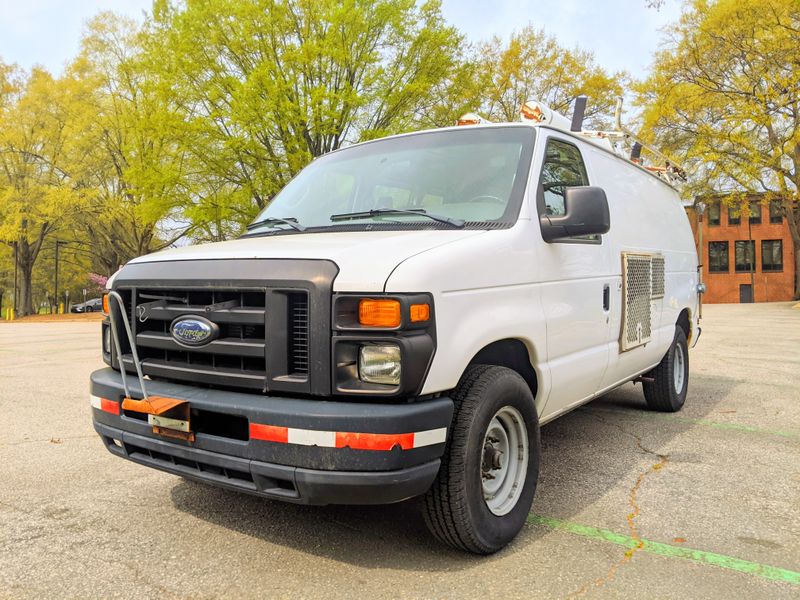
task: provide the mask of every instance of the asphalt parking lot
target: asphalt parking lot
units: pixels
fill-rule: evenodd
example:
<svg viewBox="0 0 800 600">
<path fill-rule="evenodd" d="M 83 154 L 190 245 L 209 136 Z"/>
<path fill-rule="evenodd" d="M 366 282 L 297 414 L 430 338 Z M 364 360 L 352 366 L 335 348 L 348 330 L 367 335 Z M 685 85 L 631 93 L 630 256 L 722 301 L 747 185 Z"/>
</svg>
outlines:
<svg viewBox="0 0 800 600">
<path fill-rule="evenodd" d="M 692 352 L 689 396 L 684 411 L 673 416 L 645 411 L 640 387 L 629 384 L 542 428 L 542 473 L 529 524 L 512 546 L 492 557 L 476 558 L 441 547 L 430 538 L 412 502 L 386 507 L 306 507 L 268 501 L 196 484 L 121 460 L 108 453 L 91 427 L 87 375 L 100 364 L 98 323 L 0 323 L 0 597 L 154 597 L 165 598 L 250 597 L 485 598 L 583 597 L 672 598 L 787 598 L 800 596 L 800 311 L 784 304 L 706 306 L 701 341 Z"/>
</svg>

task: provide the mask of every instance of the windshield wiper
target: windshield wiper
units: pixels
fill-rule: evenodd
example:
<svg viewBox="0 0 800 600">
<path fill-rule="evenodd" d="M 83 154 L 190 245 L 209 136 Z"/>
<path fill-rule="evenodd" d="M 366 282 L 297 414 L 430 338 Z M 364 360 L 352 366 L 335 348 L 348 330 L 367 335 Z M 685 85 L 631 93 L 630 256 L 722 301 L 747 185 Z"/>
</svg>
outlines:
<svg viewBox="0 0 800 600">
<path fill-rule="evenodd" d="M 330 221 L 343 221 L 387 215 L 416 215 L 423 216 L 432 220 L 450 225 L 457 228 L 463 228 L 465 225 L 465 221 L 460 219 L 456 219 L 441 215 L 432 214 L 421 208 L 415 209 L 378 208 L 364 211 L 336 214 L 330 216 Z"/>
<path fill-rule="evenodd" d="M 268 217 L 252 223 L 246 226 L 247 231 L 250 231 L 259 227 L 271 225 L 284 224 L 289 226 L 298 231 L 305 231 L 306 227 L 299 224 L 297 219 L 293 217 L 282 218 L 276 217 Z"/>
</svg>

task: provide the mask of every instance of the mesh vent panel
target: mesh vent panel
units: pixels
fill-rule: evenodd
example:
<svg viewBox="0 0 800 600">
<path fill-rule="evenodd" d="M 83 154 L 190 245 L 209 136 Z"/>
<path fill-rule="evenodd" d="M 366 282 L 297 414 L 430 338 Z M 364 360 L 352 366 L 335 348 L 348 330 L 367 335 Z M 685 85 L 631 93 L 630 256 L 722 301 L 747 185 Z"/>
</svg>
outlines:
<svg viewBox="0 0 800 600">
<path fill-rule="evenodd" d="M 623 253 L 623 286 L 624 304 L 623 327 L 621 339 L 622 351 L 627 350 L 643 344 L 649 342 L 652 336 L 651 293 L 652 272 L 651 255 L 643 254 Z"/>
</svg>

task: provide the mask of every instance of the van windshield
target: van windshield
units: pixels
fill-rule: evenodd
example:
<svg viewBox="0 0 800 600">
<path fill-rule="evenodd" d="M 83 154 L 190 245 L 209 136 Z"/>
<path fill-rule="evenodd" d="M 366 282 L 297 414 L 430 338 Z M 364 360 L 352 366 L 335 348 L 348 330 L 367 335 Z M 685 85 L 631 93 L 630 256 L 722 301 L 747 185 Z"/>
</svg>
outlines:
<svg viewBox="0 0 800 600">
<path fill-rule="evenodd" d="M 521 126 L 435 131 L 375 141 L 334 152 L 316 159 L 296 176 L 255 219 L 247 235 L 315 230 L 367 230 L 382 229 L 449 228 L 455 223 L 460 227 L 479 229 L 513 224 L 516 220 L 527 180 L 535 133 L 532 128 Z"/>
</svg>

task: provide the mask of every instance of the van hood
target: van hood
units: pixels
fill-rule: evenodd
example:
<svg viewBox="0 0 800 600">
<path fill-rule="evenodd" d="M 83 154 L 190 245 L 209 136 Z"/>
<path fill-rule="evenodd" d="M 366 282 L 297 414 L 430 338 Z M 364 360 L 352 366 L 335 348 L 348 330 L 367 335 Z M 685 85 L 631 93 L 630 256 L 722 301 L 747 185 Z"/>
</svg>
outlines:
<svg viewBox="0 0 800 600">
<path fill-rule="evenodd" d="M 387 279 L 393 270 L 406 259 L 440 246 L 453 243 L 485 233 L 484 230 L 438 230 L 433 230 L 311 233 L 303 234 L 284 234 L 250 238 L 169 249 L 134 259 L 128 264 L 166 261 L 224 259 L 323 259 L 333 261 L 340 269 L 334 283 L 334 291 L 351 291 L 374 292 L 383 291 Z"/>
</svg>

